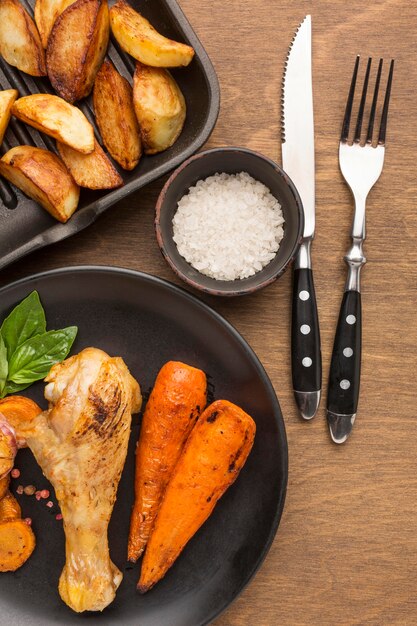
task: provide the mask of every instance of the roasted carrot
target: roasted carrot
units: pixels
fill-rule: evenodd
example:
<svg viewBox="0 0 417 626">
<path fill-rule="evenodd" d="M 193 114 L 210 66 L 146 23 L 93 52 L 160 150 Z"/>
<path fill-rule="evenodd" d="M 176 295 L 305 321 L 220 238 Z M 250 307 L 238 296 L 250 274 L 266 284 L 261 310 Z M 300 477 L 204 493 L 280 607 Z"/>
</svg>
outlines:
<svg viewBox="0 0 417 626">
<path fill-rule="evenodd" d="M 187 441 L 167 487 L 146 548 L 138 588 L 143 593 L 147 591 L 164 576 L 188 542 L 210 515 L 219 499 L 235 480 L 246 461 L 253 444 L 256 429 L 254 420 L 239 407 L 225 400 L 218 400 L 206 408 L 191 433 Z"/>
<path fill-rule="evenodd" d="M 19 434 L 19 427 L 22 422 L 27 422 L 33 419 L 42 412 L 42 409 L 32 400 L 23 396 L 8 396 L 0 400 L 0 413 L 3 414 L 7 421 L 14 429 L 16 433 L 17 444 L 19 448 L 27 447 L 25 439 Z"/>
<path fill-rule="evenodd" d="M 30 557 L 35 547 L 35 536 L 30 526 L 24 521 L 20 519 L 15 519 L 7 521 L 0 522 L 0 572 L 14 571 L 23 565 L 26 560 Z"/>
<path fill-rule="evenodd" d="M 140 436 L 136 451 L 135 488 L 135 500 L 132 513 L 128 546 L 128 560 L 135 561 L 140 557 L 145 547 L 164 492 L 188 436 L 206 403 L 206 389 L 207 385 L 205 373 L 200 370 L 180 362 L 170 361 L 163 366 L 158 375 L 148 401 L 143 418 Z"/>
<path fill-rule="evenodd" d="M 9 487 L 10 479 L 10 473 L 9 473 L 4 476 L 4 477 L 0 479 L 0 500 L 6 496 Z"/>
<path fill-rule="evenodd" d="M 14 496 L 8 491 L 5 496 L 0 500 L 0 522 L 7 521 L 7 520 L 21 518 L 21 509 L 19 504 Z"/>
</svg>

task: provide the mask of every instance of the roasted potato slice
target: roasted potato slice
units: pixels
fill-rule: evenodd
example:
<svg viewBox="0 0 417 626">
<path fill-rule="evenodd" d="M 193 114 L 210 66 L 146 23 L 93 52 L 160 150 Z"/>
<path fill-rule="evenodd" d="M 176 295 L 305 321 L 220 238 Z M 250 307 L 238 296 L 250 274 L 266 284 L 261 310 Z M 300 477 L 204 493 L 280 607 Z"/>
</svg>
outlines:
<svg viewBox="0 0 417 626">
<path fill-rule="evenodd" d="M 122 48 L 137 60 L 147 65 L 157 67 L 168 67 L 187 66 L 191 61 L 194 55 L 194 49 L 188 45 L 168 39 L 155 30 L 153 26 L 140 14 L 133 9 L 125 0 L 119 0 L 110 10 L 110 24 L 114 36 Z"/>
<path fill-rule="evenodd" d="M 27 12 L 18 0 L 0 0 L 0 53 L 9 64 L 32 76 L 42 76 L 46 75 L 45 55 L 35 23 Z"/>
<path fill-rule="evenodd" d="M 79 197 L 79 188 L 70 175 L 61 159 L 50 151 L 26 145 L 11 148 L 0 160 L 0 174 L 23 191 L 27 195 L 39 203 L 54 217 L 61 222 L 66 222 L 77 208 Z"/>
<path fill-rule="evenodd" d="M 12 114 L 22 121 L 72 147 L 80 152 L 87 154 L 92 152 L 94 148 L 94 132 L 93 128 L 81 110 L 65 101 L 60 97 L 48 94 L 35 94 L 20 98 L 12 105 Z"/>
<path fill-rule="evenodd" d="M 0 144 L 2 143 L 4 136 L 6 130 L 10 119 L 11 113 L 11 109 L 14 102 L 18 96 L 18 91 L 14 89 L 10 89 L 8 90 L 0 91 Z"/>
<path fill-rule="evenodd" d="M 69 6 L 74 3 L 75 0 L 36 0 L 34 10 L 34 17 L 40 36 L 43 47 L 47 49 L 48 38 L 55 22 L 58 16 Z"/>
<path fill-rule="evenodd" d="M 123 186 L 123 180 L 115 168 L 102 149 L 99 143 L 95 139 L 95 145 L 94 150 L 91 154 L 85 155 L 78 152 L 61 143 L 57 142 L 58 151 L 68 170 L 78 185 L 91 189 L 110 189 Z"/>
<path fill-rule="evenodd" d="M 137 62 L 134 77 L 133 96 L 136 115 L 139 122 L 145 153 L 152 154 L 162 151 L 172 146 L 182 131 L 186 115 L 186 106 L 184 97 L 178 85 L 170 73 L 165 69 L 146 66 Z"/>
<path fill-rule="evenodd" d="M 63 11 L 56 21 L 49 36 L 46 57 L 48 75 L 53 86 L 57 93 L 67 101 L 72 103 L 88 95 L 92 89 L 95 78 L 103 60 L 108 46 L 110 26 L 107 0 L 78 0 Z"/>
<path fill-rule="evenodd" d="M 133 104 L 133 94 L 132 89 L 128 81 L 120 75 L 111 62 L 105 60 L 102 65 L 96 77 L 94 88 L 94 110 L 97 123 L 104 143 L 113 159 L 119 163 L 125 170 L 131 170 L 138 164 L 142 151 L 140 131 Z"/>
</svg>

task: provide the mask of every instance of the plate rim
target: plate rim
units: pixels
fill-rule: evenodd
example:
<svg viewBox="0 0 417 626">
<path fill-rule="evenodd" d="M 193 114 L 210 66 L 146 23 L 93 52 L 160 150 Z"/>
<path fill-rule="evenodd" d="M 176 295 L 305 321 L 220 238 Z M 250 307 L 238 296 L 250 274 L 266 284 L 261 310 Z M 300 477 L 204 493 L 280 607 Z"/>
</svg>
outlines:
<svg viewBox="0 0 417 626">
<path fill-rule="evenodd" d="M 75 273 L 81 274 L 90 272 L 109 273 L 123 276 L 127 276 L 159 285 L 166 289 L 198 306 L 218 322 L 224 325 L 227 329 L 242 346 L 252 359 L 262 379 L 266 385 L 273 404 L 275 408 L 273 416 L 281 436 L 283 445 L 282 456 L 284 467 L 283 487 L 267 540 L 254 565 L 237 592 L 231 599 L 200 623 L 200 626 L 207 626 L 217 618 L 237 600 L 259 570 L 265 560 L 275 538 L 281 519 L 285 504 L 288 481 L 288 443 L 285 425 L 277 394 L 266 370 L 255 352 L 248 342 L 228 320 L 209 305 L 182 287 L 162 278 L 148 273 L 119 266 L 87 264 L 59 267 L 29 275 L 8 283 L 0 288 L 0 296 L 10 289 L 24 285 L 50 276 Z"/>
</svg>

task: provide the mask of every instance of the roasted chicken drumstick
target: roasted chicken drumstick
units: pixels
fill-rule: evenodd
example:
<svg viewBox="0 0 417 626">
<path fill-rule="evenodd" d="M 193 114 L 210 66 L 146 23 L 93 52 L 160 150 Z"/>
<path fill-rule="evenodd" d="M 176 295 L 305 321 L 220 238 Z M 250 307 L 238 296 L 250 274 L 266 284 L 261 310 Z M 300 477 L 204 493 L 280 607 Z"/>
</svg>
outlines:
<svg viewBox="0 0 417 626">
<path fill-rule="evenodd" d="M 49 402 L 49 409 L 22 426 L 22 433 L 41 468 L 54 487 L 63 517 L 66 540 L 66 562 L 59 581 L 59 592 L 65 603 L 77 612 L 102 610 L 111 603 L 123 575 L 112 562 L 109 555 L 107 532 L 127 451 L 132 413 L 140 411 L 141 401 L 140 389 L 121 358 L 111 358 L 103 351 L 93 348 L 87 348 L 78 354 L 53 367 L 46 379 L 45 397 Z"/>
</svg>

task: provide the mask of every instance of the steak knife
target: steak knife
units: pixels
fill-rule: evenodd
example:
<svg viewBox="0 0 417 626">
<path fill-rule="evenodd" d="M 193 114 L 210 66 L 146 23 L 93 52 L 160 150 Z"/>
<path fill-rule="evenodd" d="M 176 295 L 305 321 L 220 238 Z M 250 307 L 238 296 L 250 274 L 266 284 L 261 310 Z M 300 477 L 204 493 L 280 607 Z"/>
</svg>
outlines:
<svg viewBox="0 0 417 626">
<path fill-rule="evenodd" d="M 322 371 L 319 324 L 311 261 L 311 247 L 315 230 L 315 179 L 312 74 L 312 37 L 311 16 L 307 15 L 299 27 L 290 46 L 283 79 L 283 121 L 282 154 L 283 167 L 297 188 L 303 204 L 305 222 L 302 243 L 295 261 L 293 279 L 291 346 L 292 376 L 294 395 L 301 415 L 306 421 L 314 417 L 320 403 Z"/>
</svg>

